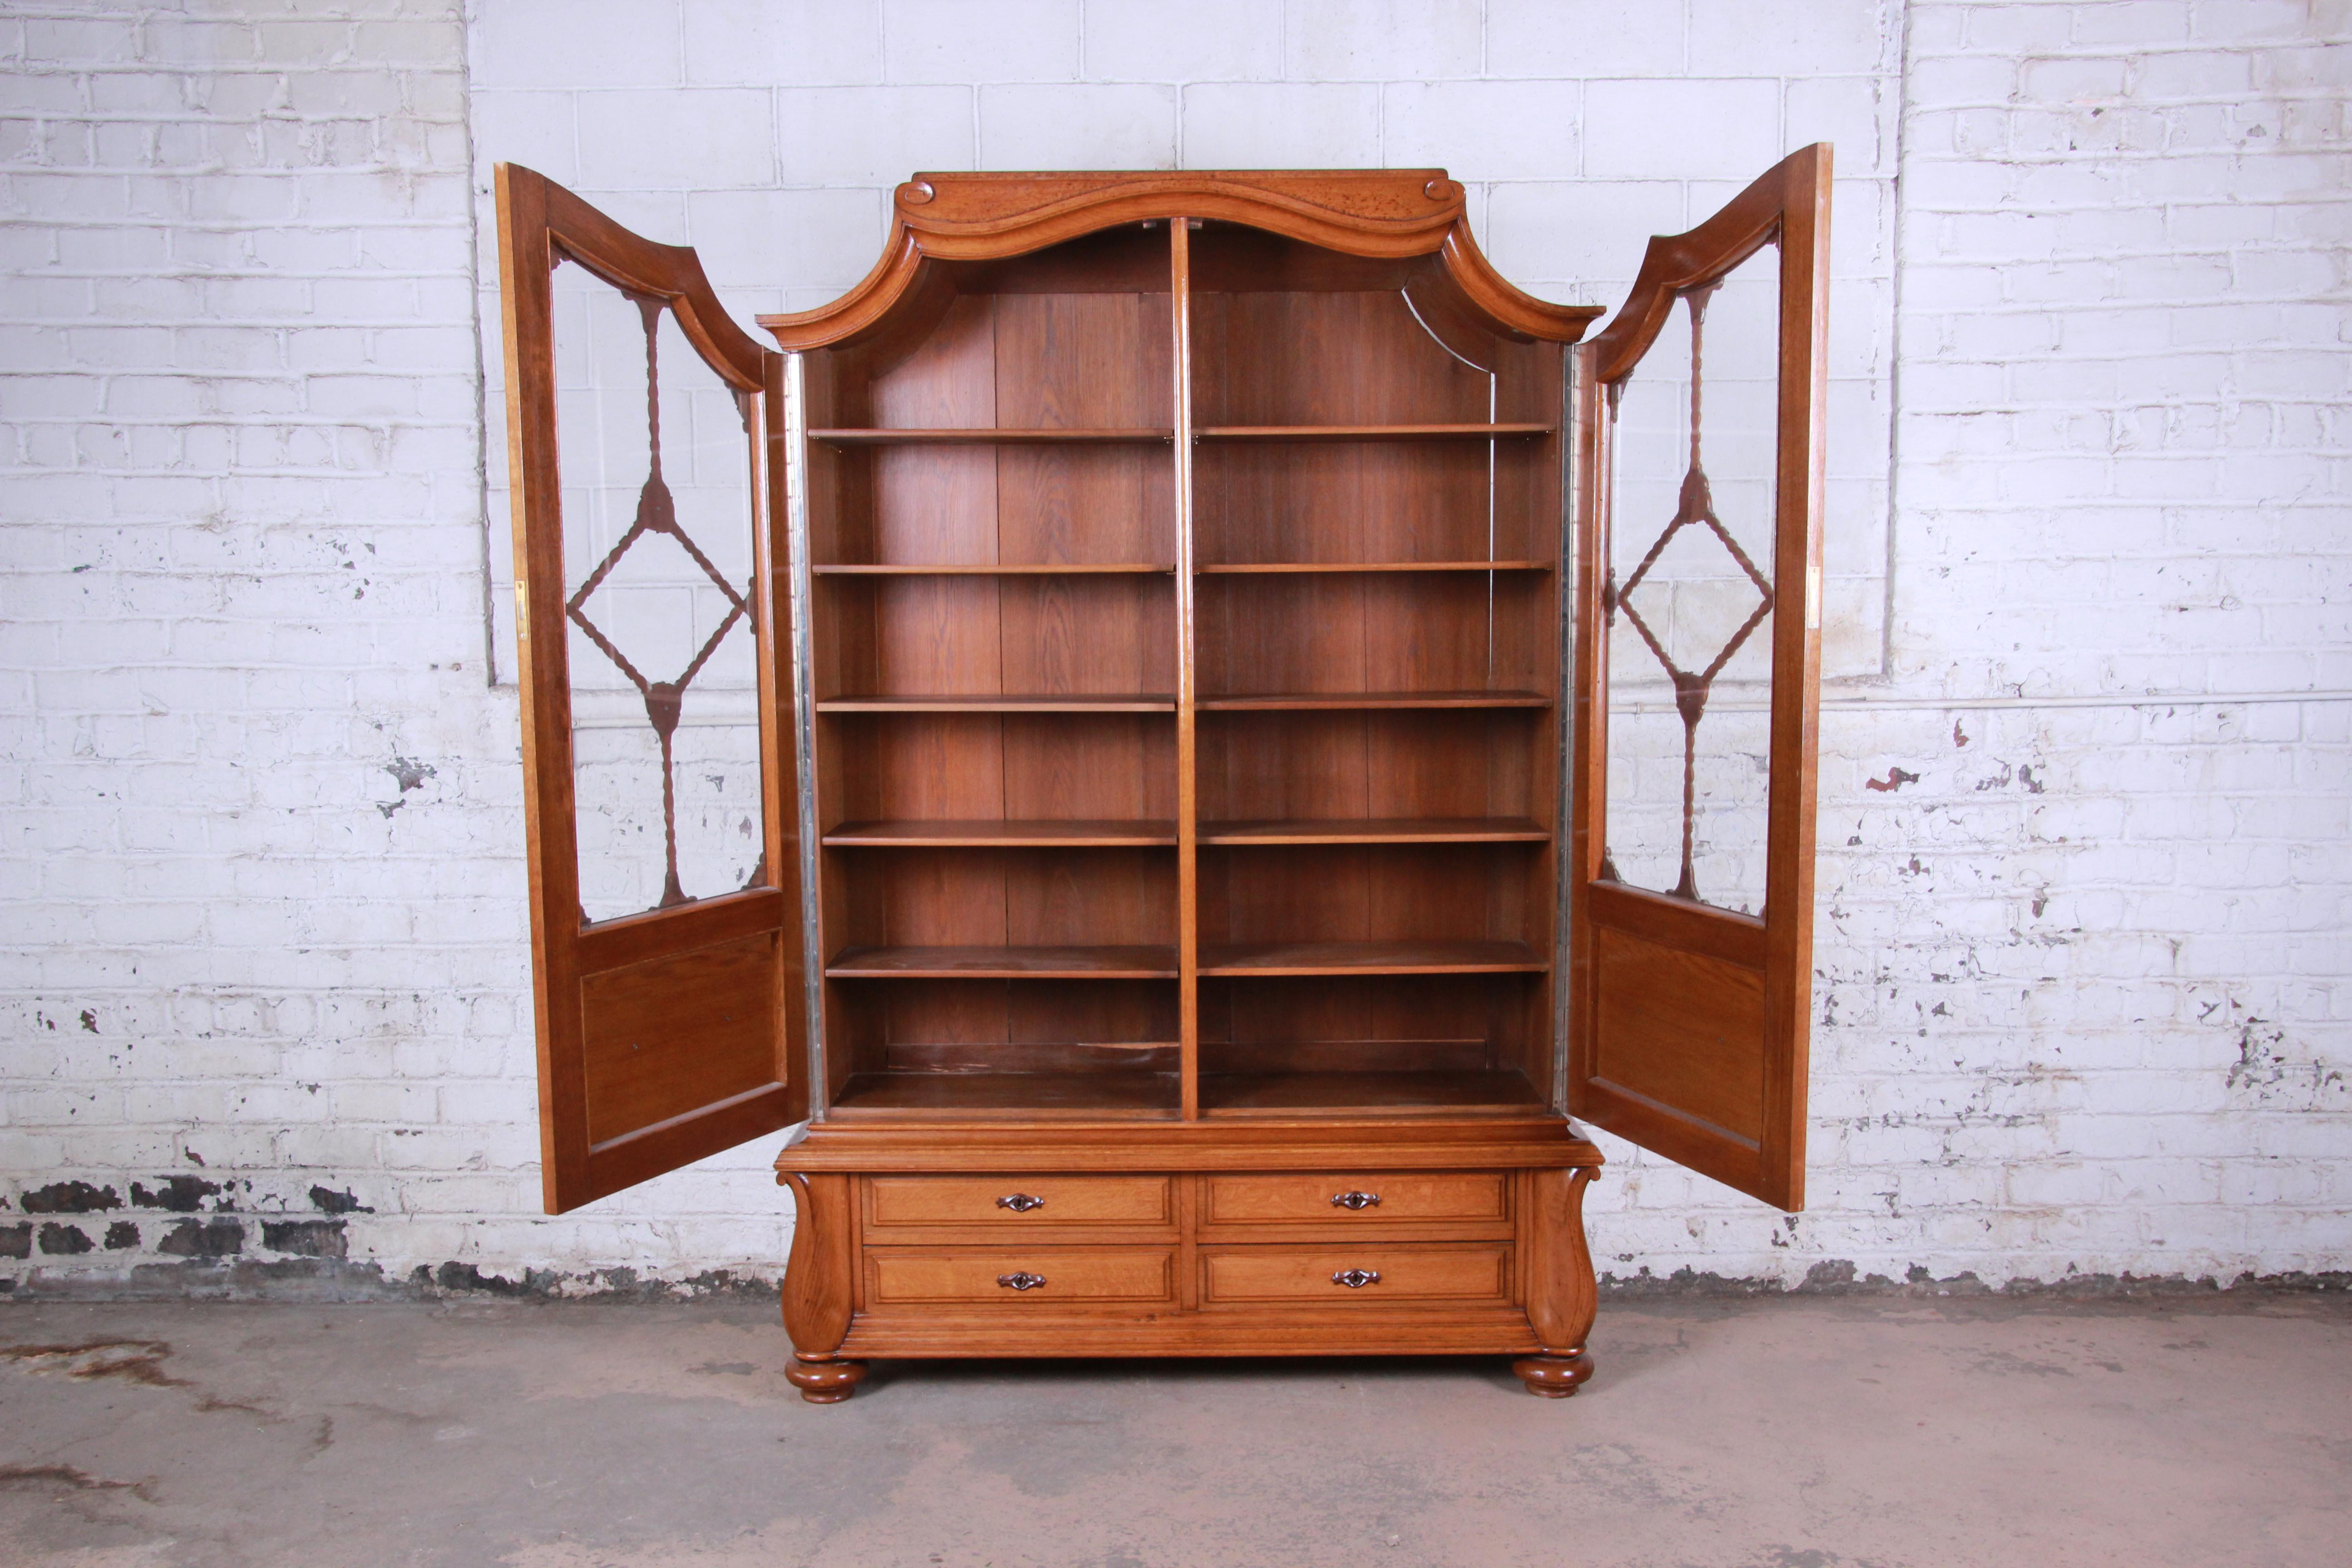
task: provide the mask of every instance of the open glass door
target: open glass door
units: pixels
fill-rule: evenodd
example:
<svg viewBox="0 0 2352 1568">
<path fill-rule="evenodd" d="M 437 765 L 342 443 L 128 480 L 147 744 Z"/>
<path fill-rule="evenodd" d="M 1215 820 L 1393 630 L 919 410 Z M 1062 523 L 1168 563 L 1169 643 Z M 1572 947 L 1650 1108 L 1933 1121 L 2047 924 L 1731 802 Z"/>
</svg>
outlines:
<svg viewBox="0 0 2352 1568">
<path fill-rule="evenodd" d="M 560 1213 L 803 1118 L 807 1097 L 798 808 L 786 564 L 773 558 L 771 517 L 782 514 L 782 356 L 761 349 L 720 309 L 692 250 L 645 241 L 532 171 L 499 164 L 498 186 L 544 1186 L 547 1210 Z"/>
<path fill-rule="evenodd" d="M 1830 147 L 1819 143 L 1792 154 L 1693 231 L 1653 239 L 1625 307 L 1579 355 L 1579 514 L 1570 897 L 1569 1105 L 1571 1113 L 1784 1209 L 1802 1206 L 1815 809 Z"/>
</svg>

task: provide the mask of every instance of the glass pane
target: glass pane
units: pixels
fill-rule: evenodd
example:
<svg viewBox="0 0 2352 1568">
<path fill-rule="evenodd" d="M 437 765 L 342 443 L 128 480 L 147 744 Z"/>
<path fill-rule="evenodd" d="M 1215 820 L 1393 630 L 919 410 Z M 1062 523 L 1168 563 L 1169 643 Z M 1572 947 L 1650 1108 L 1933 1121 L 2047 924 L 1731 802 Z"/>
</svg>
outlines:
<svg viewBox="0 0 2352 1568">
<path fill-rule="evenodd" d="M 1609 574 L 1607 865 L 1622 882 L 1759 915 L 1765 900 L 1779 335 L 1779 248 L 1769 245 L 1718 285 L 1688 292 L 1612 408 L 1615 446 Z"/>
<path fill-rule="evenodd" d="M 698 356 L 663 302 L 637 300 L 567 262 L 553 275 L 558 438 L 570 642 L 579 872 L 583 919 L 605 920 L 765 882 L 752 590 L 754 516 L 746 403 Z"/>
</svg>

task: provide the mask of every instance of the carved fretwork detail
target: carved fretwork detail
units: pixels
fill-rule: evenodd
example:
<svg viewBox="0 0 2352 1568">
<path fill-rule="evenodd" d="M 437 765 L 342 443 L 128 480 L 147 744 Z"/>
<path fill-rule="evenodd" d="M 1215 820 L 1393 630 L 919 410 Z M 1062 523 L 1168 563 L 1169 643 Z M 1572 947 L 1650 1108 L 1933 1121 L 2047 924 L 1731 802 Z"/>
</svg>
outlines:
<svg viewBox="0 0 2352 1568">
<path fill-rule="evenodd" d="M 1719 284 L 1710 283 L 1682 291 L 1691 321 L 1689 459 L 1675 515 L 1621 586 L 1612 570 L 1601 588 L 1604 613 L 1612 625 L 1621 612 L 1671 679 L 1684 731 L 1684 752 L 1680 872 L 1673 895 L 1697 901 L 1694 863 L 1696 737 L 1714 681 L 1775 606 L 1773 586 L 1718 519 L 1702 458 L 1702 381 L 1704 318 L 1708 300 Z M 1682 668 L 1641 615 L 1632 597 L 1670 542 L 1683 528 L 1702 527 L 1717 540 L 1760 595 L 1759 605 L 1704 668 L 1695 672 Z M 1603 878 L 1617 880 L 1614 867 L 1604 849 Z M 1612 386 L 1611 410 L 1613 416 L 1620 382 Z"/>
<path fill-rule="evenodd" d="M 750 616 L 749 588 L 738 592 L 679 524 L 674 500 L 663 475 L 657 363 L 657 329 L 667 300 L 625 290 L 640 313 L 645 336 L 649 467 L 632 524 L 565 604 L 568 617 L 640 692 L 660 750 L 666 881 L 657 908 L 668 908 L 691 901 L 680 884 L 677 835 L 673 743 L 686 690 L 737 622 Z M 673 538 L 727 599 L 730 610 L 682 672 L 670 680 L 650 680 L 588 616 L 585 604 L 633 545 L 650 533 Z M 746 887 L 761 886 L 765 874 L 764 855 Z M 740 391 L 736 398 L 748 424 L 749 413 Z"/>
</svg>

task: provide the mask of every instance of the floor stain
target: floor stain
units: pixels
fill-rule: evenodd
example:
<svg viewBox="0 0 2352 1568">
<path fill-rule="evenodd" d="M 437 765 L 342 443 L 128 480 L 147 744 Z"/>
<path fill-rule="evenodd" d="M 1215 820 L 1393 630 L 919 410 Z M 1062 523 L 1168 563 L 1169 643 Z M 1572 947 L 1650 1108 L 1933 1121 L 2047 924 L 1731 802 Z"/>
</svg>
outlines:
<svg viewBox="0 0 2352 1568">
<path fill-rule="evenodd" d="M 165 1387 L 186 1386 L 184 1381 L 163 1373 L 163 1363 L 173 1351 L 168 1342 L 142 1340 L 107 1340 L 77 1344 L 33 1344 L 0 1346 L 0 1356 L 36 1374 L 62 1374 L 80 1382 L 109 1377 L 148 1386 Z"/>
<path fill-rule="evenodd" d="M 93 1477 L 75 1467 L 60 1464 L 38 1465 L 0 1465 L 0 1486 L 33 1489 L 61 1488 L 70 1491 L 126 1491 L 146 1502 L 153 1503 L 152 1479 L 135 1482 Z"/>
<path fill-rule="evenodd" d="M 174 1349 L 169 1342 L 155 1340 L 102 1340 L 76 1344 L 29 1344 L 0 1347 L 0 1357 L 37 1375 L 63 1375 L 76 1381 L 115 1379 L 144 1386 L 196 1390 L 194 1408 L 201 1413 L 244 1412 L 271 1422 L 281 1418 L 274 1412 L 244 1401 L 221 1398 L 164 1371 L 163 1363 Z"/>
</svg>

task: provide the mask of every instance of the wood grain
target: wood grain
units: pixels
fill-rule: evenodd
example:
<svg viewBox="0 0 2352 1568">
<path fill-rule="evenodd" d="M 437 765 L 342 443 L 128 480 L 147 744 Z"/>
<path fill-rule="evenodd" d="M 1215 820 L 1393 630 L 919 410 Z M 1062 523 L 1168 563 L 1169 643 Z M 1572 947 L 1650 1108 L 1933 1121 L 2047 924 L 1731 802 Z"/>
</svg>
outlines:
<svg viewBox="0 0 2352 1568">
<path fill-rule="evenodd" d="M 820 713 L 1054 713 L 1173 712 L 1176 702 L 1171 695 L 1148 693 L 1136 695 L 992 694 L 855 695 L 818 700 L 815 707 Z"/>
<path fill-rule="evenodd" d="M 1367 818 L 1356 819 L 1286 819 L 1202 822 L 1200 842 L 1211 845 L 1280 847 L 1288 845 L 1532 842 L 1548 842 L 1550 830 L 1527 818 Z"/>
<path fill-rule="evenodd" d="M 1508 1220 L 1511 1175 L 1497 1172 L 1384 1173 L 1306 1173 L 1215 1174 L 1203 1178 L 1203 1226 L 1294 1226 L 1313 1224 L 1335 1232 L 1377 1232 L 1398 1226 L 1431 1221 L 1472 1223 Z M 1375 1201 L 1350 1207 L 1337 1200 L 1357 1195 Z"/>
<path fill-rule="evenodd" d="M 1205 975 L 1326 975 L 1367 973 L 1411 974 L 1538 972 L 1549 968 L 1549 956 L 1522 942 L 1473 940 L 1469 941 L 1420 941 L 1224 943 L 1205 948 L 1201 969 Z"/>
<path fill-rule="evenodd" d="M 1048 427 L 1024 428 L 989 426 L 959 428 L 821 428 L 809 431 L 811 439 L 842 446 L 979 445 L 1126 445 L 1168 443 L 1174 434 L 1168 428 L 1103 428 Z"/>
<path fill-rule="evenodd" d="M 1091 1122 L 1043 1118 L 948 1124 L 919 1118 L 819 1121 L 775 1157 L 780 1173 L 938 1173 L 1330 1171 L 1354 1165 L 1388 1171 L 1537 1169 L 1601 1165 L 1601 1152 L 1558 1114 L 1538 1103 L 1491 1117 L 1397 1117 L 1371 1110 L 1353 1117 L 1296 1116 L 1242 1122 Z"/>
<path fill-rule="evenodd" d="M 793 1242 L 782 1293 L 783 1324 L 798 1353 L 812 1359 L 832 1355 L 849 1327 L 852 1311 L 853 1242 L 850 1210 L 852 1178 L 845 1174 L 780 1170 L 779 1180 L 792 1190 L 796 1212 Z"/>
<path fill-rule="evenodd" d="M 1549 562 L 1471 560 L 1467 561 L 1424 561 L 1216 563 L 1202 564 L 1195 568 L 1201 574 L 1339 574 L 1389 573 L 1434 573 L 1549 572 L 1554 569 Z"/>
<path fill-rule="evenodd" d="M 814 310 L 758 318 L 787 350 L 856 343 L 901 308 L 917 309 L 944 264 L 1027 255 L 1117 226 L 1199 219 L 1245 232 L 1270 232 L 1299 246 L 1363 258 L 1425 258 L 1460 308 L 1487 330 L 1563 342 L 1576 342 L 1602 310 L 1538 300 L 1507 283 L 1480 253 L 1464 215 L 1462 186 L 1440 170 L 1279 172 L 1177 172 L 1054 174 L 922 174 L 899 187 L 882 259 L 862 283 L 841 300 Z"/>
<path fill-rule="evenodd" d="M 1765 987 L 1757 971 L 1604 928 L 1595 933 L 1593 1005 L 1599 1043 L 1592 1080 L 1694 1120 L 1753 1151 L 1764 1131 L 1765 1067 L 1759 1047 L 1763 1033 Z"/>
<path fill-rule="evenodd" d="M 1572 825 L 1570 859 L 1571 1036 L 1566 1078 L 1570 1108 L 1602 1127 L 1785 1209 L 1802 1206 L 1811 993 L 1826 366 L 1830 149 L 1822 143 L 1793 153 L 1694 230 L 1653 239 L 1624 309 L 1580 355 L 1576 421 L 1581 484 Z M 1780 245 L 1778 397 L 1774 492 L 1772 663 L 1763 920 L 1639 893 L 1605 879 L 1608 761 L 1606 607 L 1601 601 L 1611 529 L 1612 415 L 1616 393 L 1651 349 L 1677 300 L 1722 279 L 1768 243 Z"/>
<path fill-rule="evenodd" d="M 984 1246 L 953 1248 L 868 1247 L 866 1256 L 867 1297 L 877 1313 L 914 1305 L 955 1304 L 979 1309 L 1034 1313 L 1067 1304 L 1174 1305 L 1174 1255 L 1171 1248 Z M 1019 1289 L 1007 1280 L 1037 1281 Z"/>
<path fill-rule="evenodd" d="M 1544 1104 L 1544 1097 L 1521 1072 L 1512 1069 L 1448 1070 L 1439 1071 L 1350 1071 L 1203 1074 L 1200 1091 L 1203 1116 L 1343 1116 L 1378 1111 L 1420 1113 L 1521 1112 Z"/>
<path fill-rule="evenodd" d="M 1173 574 L 1171 564 L 1147 563 L 986 563 L 957 564 L 931 563 L 814 563 L 810 569 L 814 576 L 997 576 L 1117 574 Z"/>
<path fill-rule="evenodd" d="M 501 163 L 496 172 L 514 549 L 543 1203 L 556 1214 L 790 1123 L 805 1113 L 804 1012 L 785 991 L 803 973 L 796 818 L 782 804 L 797 796 L 796 752 L 781 738 L 793 727 L 793 688 L 778 670 L 793 639 L 775 533 L 783 485 L 770 458 L 782 434 L 780 357 L 761 351 L 723 311 L 693 250 L 646 241 L 533 171 Z M 707 366 L 741 399 L 751 489 L 751 627 L 759 650 L 764 889 L 722 900 L 646 912 L 602 937 L 586 930 L 580 900 L 566 595 L 589 564 L 564 558 L 563 471 L 557 447 L 555 338 L 551 269 L 563 260 L 633 297 L 658 302 Z"/>
<path fill-rule="evenodd" d="M 1586 1348 L 1597 1310 L 1597 1287 L 1582 1218 L 1583 1192 L 1597 1173 L 1591 1167 L 1528 1172 L 1524 1175 L 1529 1193 L 1527 1231 L 1527 1303 L 1530 1321 L 1546 1347 L 1543 1354 L 1514 1362 L 1513 1369 L 1531 1394 L 1549 1398 L 1567 1398 L 1593 1375 L 1593 1362 Z"/>
<path fill-rule="evenodd" d="M 1315 177 L 1181 174 L 929 176 L 902 189 L 884 264 L 840 305 L 776 322 L 780 339 L 829 363 L 812 487 L 835 515 L 815 520 L 819 818 L 835 1108 L 782 1163 L 896 1182 L 894 1217 L 856 1240 L 858 1311 L 829 1352 L 835 1388 L 866 1354 L 1322 1353 L 1381 1348 L 1514 1354 L 1529 1387 L 1558 1394 L 1589 1377 L 1591 1274 L 1578 1199 L 1599 1157 L 1549 1111 L 1556 879 L 1587 871 L 1585 838 L 1553 856 L 1561 681 L 1560 439 L 1591 417 L 1562 404 L 1562 350 L 1591 313 L 1538 310 L 1495 278 L 1460 221 L 1459 188 L 1438 174 Z M 1115 1182 L 1092 1247 L 1000 1245 L 1027 1231 L 992 1203 L 1009 1174 Z M 1615 953 L 1653 1018 L 1617 1036 L 1680 1039 L 1674 990 L 1726 994 L 1716 972 L 1654 975 Z M 1598 942 L 1661 942 L 1679 915 L 1603 895 Z M 1384 1185 L 1380 1208 L 1332 1209 L 1327 1176 Z M 1382 1276 L 1357 1290 L 1329 1281 L 1352 1267 Z M 994 1283 L 1006 1271 L 1054 1281 L 1023 1292 Z M 1071 1188 L 1034 1215 L 1080 1213 Z"/>
<path fill-rule="evenodd" d="M 581 984 L 587 1133 L 593 1146 L 767 1087 L 776 1081 L 776 1016 L 781 978 L 774 931 L 587 975 Z"/>
<path fill-rule="evenodd" d="M 945 819 L 886 821 L 845 823 L 824 835 L 823 842 L 833 847 L 1090 847 L 1172 845 L 1177 841 L 1173 821 Z"/>
<path fill-rule="evenodd" d="M 898 946 L 847 948 L 824 965 L 829 978 L 897 978 L 1157 979 L 1176 977 L 1173 952 L 1169 948 L 1129 946 L 1039 947 Z"/>
<path fill-rule="evenodd" d="M 1323 1306 L 1430 1301 L 1500 1304 L 1509 1300 L 1512 1259 L 1510 1246 L 1492 1243 L 1424 1244 L 1370 1241 L 1349 1245 L 1316 1247 L 1276 1245 L 1204 1247 L 1201 1254 L 1202 1310 L 1274 1303 L 1308 1303 Z M 1352 1288 L 1342 1280 L 1356 1272 L 1378 1278 Z"/>
<path fill-rule="evenodd" d="M 1540 692 L 1506 689 L 1495 690 L 1360 691 L 1270 693 L 1206 696 L 1196 704 L 1201 710 L 1223 711 L 1349 710 L 1550 708 L 1552 699 Z"/>
<path fill-rule="evenodd" d="M 934 1123 L 982 1117 L 1013 1123 L 1053 1118 L 1093 1121 L 1120 1121 L 1135 1118 L 1173 1118 L 1179 1113 L 1177 1074 L 1153 1071 L 989 1072 L 881 1071 L 854 1072 L 837 1091 L 832 1110 L 835 1117 L 850 1121 L 867 1117 L 912 1118 Z"/>
<path fill-rule="evenodd" d="M 1456 423 L 1445 424 L 1225 426 L 1203 426 L 1193 433 L 1200 441 L 1303 443 L 1511 439 L 1552 435 L 1552 426 L 1543 425 Z"/>
<path fill-rule="evenodd" d="M 1171 378 L 1177 439 L 1173 471 L 1176 536 L 1176 761 L 1178 855 L 1178 932 L 1181 1113 L 1189 1121 L 1200 1114 L 1198 781 L 1199 635 L 1195 567 L 1198 557 L 1193 434 L 1195 411 L 1192 220 L 1181 216 L 1170 224 Z"/>
<path fill-rule="evenodd" d="M 1171 1178 L 1164 1175 L 1083 1176 L 1016 1174 L 999 1177 L 935 1176 L 877 1176 L 863 1180 L 867 1236 L 886 1230 L 942 1226 L 966 1226 L 1011 1231 L 1052 1233 L 1092 1226 L 1172 1227 L 1176 1218 Z M 1000 1200 L 1016 1199 L 1015 1206 Z"/>
</svg>

